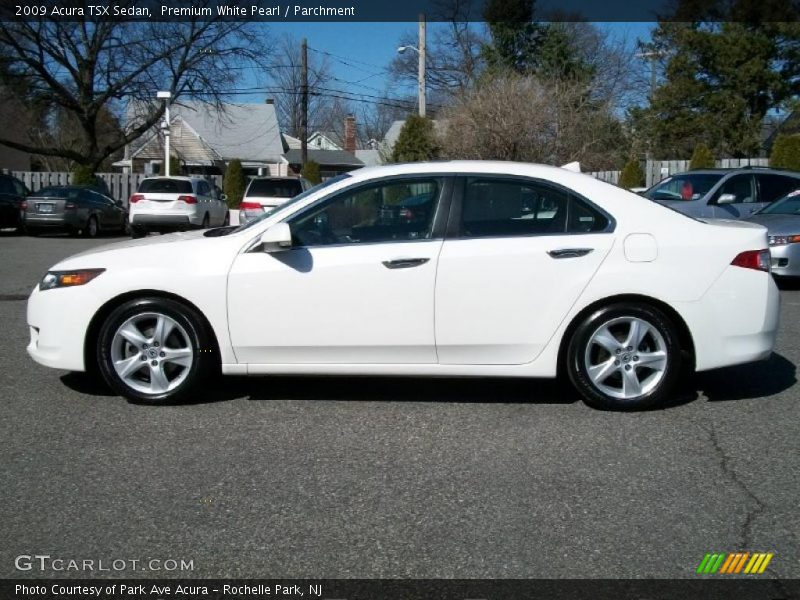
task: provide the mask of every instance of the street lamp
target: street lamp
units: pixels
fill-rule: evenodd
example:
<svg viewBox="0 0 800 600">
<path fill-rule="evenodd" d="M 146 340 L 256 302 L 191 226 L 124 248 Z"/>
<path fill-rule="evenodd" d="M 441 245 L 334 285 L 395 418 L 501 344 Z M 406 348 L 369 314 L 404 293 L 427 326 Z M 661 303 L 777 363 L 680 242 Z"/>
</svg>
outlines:
<svg viewBox="0 0 800 600">
<path fill-rule="evenodd" d="M 170 91 L 158 91 L 156 95 L 158 99 L 163 99 L 165 103 L 165 118 L 163 130 L 164 130 L 165 144 L 165 166 L 164 170 L 165 176 L 170 176 L 170 128 L 169 105 L 169 101 L 172 95 Z"/>
<path fill-rule="evenodd" d="M 426 45 L 426 23 L 424 14 L 419 14 L 419 48 L 410 45 L 397 47 L 397 53 L 402 54 L 407 50 L 414 50 L 418 55 L 418 87 L 419 109 L 419 116 L 426 117 L 426 83 L 425 79 Z"/>
</svg>

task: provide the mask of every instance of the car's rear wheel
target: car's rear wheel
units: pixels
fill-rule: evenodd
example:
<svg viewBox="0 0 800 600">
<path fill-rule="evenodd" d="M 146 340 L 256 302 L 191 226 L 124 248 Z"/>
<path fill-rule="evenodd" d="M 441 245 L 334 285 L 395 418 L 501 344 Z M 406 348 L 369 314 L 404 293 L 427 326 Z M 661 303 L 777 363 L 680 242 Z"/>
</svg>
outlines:
<svg viewBox="0 0 800 600">
<path fill-rule="evenodd" d="M 116 308 L 107 318 L 100 331 L 97 349 L 97 361 L 104 378 L 113 389 L 133 402 L 149 404 L 169 404 L 193 399 L 208 375 L 216 371 L 217 356 L 212 337 L 200 316 L 192 308 L 170 299 L 152 297 L 129 301 Z"/>
<path fill-rule="evenodd" d="M 97 237 L 99 230 L 99 226 L 97 218 L 94 216 L 90 216 L 84 229 L 84 233 L 86 237 L 93 238 Z"/>
<path fill-rule="evenodd" d="M 148 234 L 147 230 L 142 227 L 134 225 L 130 227 L 130 234 L 131 238 L 135 239 L 144 237 Z"/>
<path fill-rule="evenodd" d="M 586 317 L 575 330 L 567 352 L 567 371 L 573 384 L 589 405 L 602 409 L 627 410 L 648 408 L 664 403 L 672 394 L 679 379 L 681 367 L 681 351 L 678 334 L 674 324 L 662 311 L 645 304 L 622 303 L 601 308 Z"/>
</svg>

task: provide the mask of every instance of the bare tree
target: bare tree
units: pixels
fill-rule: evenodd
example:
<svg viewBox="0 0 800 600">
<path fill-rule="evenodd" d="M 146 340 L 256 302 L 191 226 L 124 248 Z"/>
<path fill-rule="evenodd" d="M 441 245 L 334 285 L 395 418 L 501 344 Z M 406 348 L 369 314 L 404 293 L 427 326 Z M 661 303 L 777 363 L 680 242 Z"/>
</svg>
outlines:
<svg viewBox="0 0 800 600">
<path fill-rule="evenodd" d="M 486 35 L 482 28 L 474 22 L 476 15 L 470 12 L 474 5 L 468 0 L 435 0 L 435 22 L 431 23 L 426 56 L 426 72 L 427 86 L 430 91 L 432 104 L 446 103 L 455 95 L 463 94 L 475 84 L 482 69 L 481 49 L 486 40 Z M 396 56 L 389 67 L 393 81 L 409 85 L 417 82 L 418 56 L 413 51 Z M 417 46 L 417 34 L 409 32 L 401 37 L 398 45 L 407 46 Z"/>
<path fill-rule="evenodd" d="M 302 102 L 302 68 L 301 43 L 288 33 L 279 38 L 276 51 L 270 62 L 270 81 L 276 90 L 276 108 L 283 131 L 295 137 L 301 136 Z M 309 89 L 308 122 L 309 133 L 317 130 L 334 131 L 341 129 L 339 124 L 350 111 L 345 100 L 336 97 L 330 63 L 327 57 L 314 52 L 308 52 L 308 83 Z"/>
<path fill-rule="evenodd" d="M 153 101 L 156 90 L 170 90 L 174 103 L 188 98 L 199 99 L 219 105 L 227 92 L 233 89 L 244 67 L 251 63 L 261 64 L 265 53 L 262 36 L 246 23 L 196 20 L 173 22 L 126 22 L 90 20 L 64 21 L 54 20 L 0 22 L 0 52 L 5 60 L 4 77 L 14 89 L 25 89 L 27 102 L 42 114 L 45 123 L 50 124 L 65 114 L 79 125 L 79 140 L 68 143 L 56 136 L 22 142 L 0 136 L 0 144 L 37 155 L 63 158 L 96 170 L 103 161 L 153 127 L 163 116 L 163 103 Z M 121 115 L 126 110 L 127 127 L 114 137 L 103 135 L 108 114 Z"/>
<path fill-rule="evenodd" d="M 591 168 L 606 168 L 620 161 L 617 155 L 622 139 L 622 128 L 611 112 L 609 105 L 592 99 L 583 84 L 555 80 L 545 81 L 529 76 L 505 74 L 484 81 L 444 113 L 445 125 L 441 140 L 443 152 L 448 158 L 513 160 L 555 164 L 562 164 L 576 160 Z"/>
</svg>

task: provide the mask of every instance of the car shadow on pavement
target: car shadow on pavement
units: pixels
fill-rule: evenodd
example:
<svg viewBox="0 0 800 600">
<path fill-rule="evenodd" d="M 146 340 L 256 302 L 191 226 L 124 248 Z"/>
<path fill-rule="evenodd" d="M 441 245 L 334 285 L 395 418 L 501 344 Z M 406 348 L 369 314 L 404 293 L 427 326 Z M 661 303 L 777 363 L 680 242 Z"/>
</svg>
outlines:
<svg viewBox="0 0 800 600">
<path fill-rule="evenodd" d="M 103 380 L 100 376 L 93 376 L 83 372 L 68 372 L 60 377 L 63 384 L 70 389 L 79 393 L 94 396 L 112 397 L 117 395 Z"/>
<path fill-rule="evenodd" d="M 779 354 L 773 353 L 769 360 L 740 365 L 696 374 L 693 383 L 694 388 L 702 391 L 710 401 L 729 401 L 769 397 L 785 391 L 797 383 L 795 364 Z"/>
<path fill-rule="evenodd" d="M 251 400 L 314 400 L 359 401 L 481 403 L 542 403 L 569 404 L 579 401 L 579 396 L 566 385 L 555 380 L 484 378 L 430 378 L 375 376 L 352 377 L 340 376 L 279 376 L 239 377 L 222 377 L 208 388 L 208 392 L 196 398 L 192 404 L 247 398 Z"/>
</svg>

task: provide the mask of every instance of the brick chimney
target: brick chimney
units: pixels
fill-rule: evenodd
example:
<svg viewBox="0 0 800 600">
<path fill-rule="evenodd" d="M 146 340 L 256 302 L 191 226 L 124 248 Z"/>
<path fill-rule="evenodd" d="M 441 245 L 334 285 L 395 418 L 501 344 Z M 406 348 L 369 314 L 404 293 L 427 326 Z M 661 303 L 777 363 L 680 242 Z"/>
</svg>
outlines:
<svg viewBox="0 0 800 600">
<path fill-rule="evenodd" d="M 344 150 L 354 154 L 356 150 L 356 123 L 354 115 L 349 115 L 345 118 L 344 125 Z"/>
</svg>

